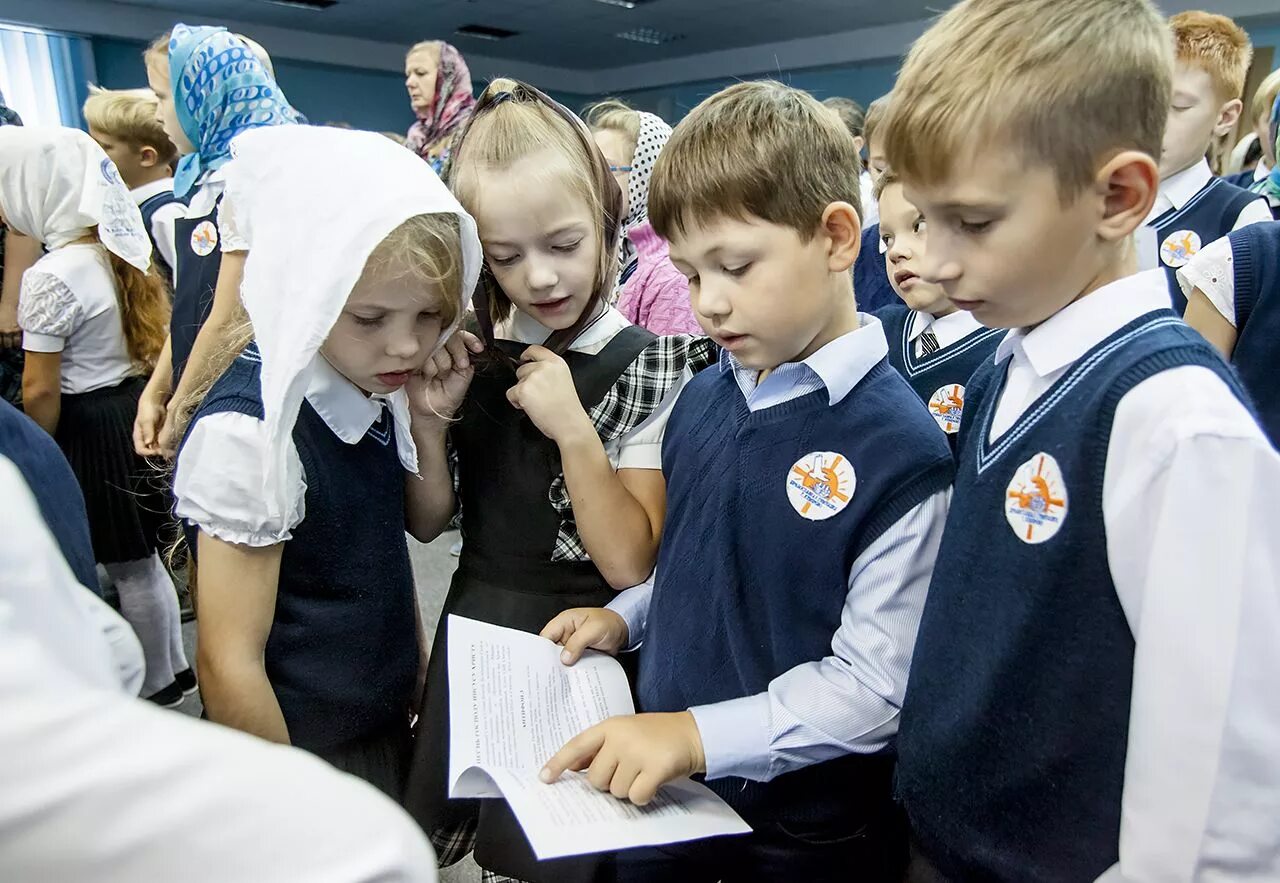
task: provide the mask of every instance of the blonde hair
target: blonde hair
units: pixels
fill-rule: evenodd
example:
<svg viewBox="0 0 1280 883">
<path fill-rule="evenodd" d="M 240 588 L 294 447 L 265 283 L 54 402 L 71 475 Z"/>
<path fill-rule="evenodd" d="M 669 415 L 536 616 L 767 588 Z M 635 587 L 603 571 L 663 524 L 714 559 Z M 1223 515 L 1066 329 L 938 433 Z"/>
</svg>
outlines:
<svg viewBox="0 0 1280 883">
<path fill-rule="evenodd" d="M 1252 57 L 1252 48 L 1247 33 L 1230 18 L 1201 11 L 1188 11 L 1172 16 L 1169 20 L 1169 27 L 1173 35 L 1176 60 L 1201 69 L 1209 74 L 1216 94 L 1223 102 L 1241 98 Z"/>
<path fill-rule="evenodd" d="M 817 230 L 828 204 L 845 201 L 862 214 L 859 177 L 862 166 L 853 137 L 835 114 L 807 93 L 770 80 L 736 84 L 704 100 L 678 125 L 655 165 L 648 204 L 650 221 L 660 236 L 669 240 L 686 231 L 688 226 L 727 217 L 745 220 L 751 216 L 793 229 L 807 242 Z"/>
<path fill-rule="evenodd" d="M 150 147 L 156 150 L 160 164 L 169 164 L 177 158 L 178 151 L 157 119 L 158 98 L 148 89 L 108 90 L 91 84 L 89 98 L 84 102 L 83 113 L 89 127 L 126 143 L 137 151 L 144 147 Z"/>
<path fill-rule="evenodd" d="M 405 56 L 406 60 L 411 56 L 417 52 L 424 51 L 431 51 L 436 54 L 438 63 L 442 41 L 422 41 L 417 43 L 410 47 Z"/>
<path fill-rule="evenodd" d="M 566 158 L 571 169 L 562 182 L 586 203 L 594 220 L 599 248 L 592 301 L 572 328 L 554 333 L 545 345 L 553 351 L 566 349 L 592 315 L 594 304 L 605 295 L 616 273 L 617 249 L 621 217 L 622 194 L 585 125 L 574 114 L 537 89 L 519 81 L 501 78 L 492 81 L 478 99 L 473 116 L 456 136 L 444 178 L 470 213 L 476 214 L 476 180 L 482 169 L 505 170 L 525 157 L 550 149 Z M 484 322 L 495 324 L 506 319 L 512 312 L 513 302 L 486 271 L 482 280 L 481 298 L 487 301 L 487 310 L 482 319 L 482 330 L 488 337 L 492 327 L 485 328 Z"/>
<path fill-rule="evenodd" d="M 863 131 L 863 136 L 869 147 L 876 131 L 880 128 L 887 112 L 890 95 L 886 95 L 871 101 L 866 110 Z"/>
<path fill-rule="evenodd" d="M 875 198 L 879 200 L 887 188 L 892 185 L 902 183 L 900 178 L 891 168 L 886 170 L 883 174 L 878 177 L 873 187 L 873 193 Z"/>
<path fill-rule="evenodd" d="M 1259 120 L 1269 120 L 1274 105 L 1280 94 L 1280 68 L 1269 74 L 1258 86 L 1252 99 L 1250 107 L 1251 113 L 1249 121 L 1254 124 Z"/>
<path fill-rule="evenodd" d="M 1028 161 L 1049 164 L 1056 173 L 1060 199 L 1065 203 L 1092 182 L 1100 159 L 1129 148 L 1159 158 L 1171 95 L 1172 44 L 1166 24 L 1148 0 L 963 0 L 943 15 L 912 47 L 891 96 L 880 139 L 890 165 L 904 178 L 928 183 L 947 179 L 962 152 L 992 145 L 1017 148 Z"/>
<path fill-rule="evenodd" d="M 604 131 L 612 131 L 624 135 L 634 147 L 639 140 L 640 126 L 640 117 L 638 112 L 620 99 L 609 98 L 593 103 L 584 109 L 583 118 L 593 132 Z"/>
</svg>

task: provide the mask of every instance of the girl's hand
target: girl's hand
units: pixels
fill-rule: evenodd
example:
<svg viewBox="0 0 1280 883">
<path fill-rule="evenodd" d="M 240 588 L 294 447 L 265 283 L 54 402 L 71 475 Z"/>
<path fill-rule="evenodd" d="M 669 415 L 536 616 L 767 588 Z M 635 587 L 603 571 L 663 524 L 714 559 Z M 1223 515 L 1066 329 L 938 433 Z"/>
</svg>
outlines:
<svg viewBox="0 0 1280 883">
<path fill-rule="evenodd" d="M 140 399 L 133 429 L 133 440 L 136 454 L 143 457 L 161 456 L 160 435 L 166 419 L 166 403 L 163 398 L 144 392 Z"/>
<path fill-rule="evenodd" d="M 464 400 L 474 373 L 472 355 L 483 352 L 484 346 L 480 339 L 469 332 L 459 330 L 450 337 L 445 346 L 439 349 L 424 366 L 422 370 L 411 377 L 406 388 L 413 416 L 425 422 L 437 422 L 442 429 L 454 416 Z"/>
<path fill-rule="evenodd" d="M 546 348 L 535 345 L 525 350 L 521 357 L 523 362 L 517 370 L 518 382 L 507 393 L 507 397 L 513 406 L 525 412 L 543 434 L 560 445 L 579 437 L 596 437 L 596 432 L 580 401 L 566 362 Z"/>
</svg>

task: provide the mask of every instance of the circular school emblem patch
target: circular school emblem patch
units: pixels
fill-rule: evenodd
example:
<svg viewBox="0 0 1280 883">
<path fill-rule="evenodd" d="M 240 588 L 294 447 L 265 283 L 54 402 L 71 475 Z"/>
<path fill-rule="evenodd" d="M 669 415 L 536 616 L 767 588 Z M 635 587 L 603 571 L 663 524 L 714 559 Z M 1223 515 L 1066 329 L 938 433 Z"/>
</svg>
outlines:
<svg viewBox="0 0 1280 883">
<path fill-rule="evenodd" d="M 928 403 L 929 412 L 943 431 L 950 435 L 958 432 L 960 425 L 964 402 L 965 386 L 958 384 L 951 384 L 940 388 L 932 395 Z"/>
<path fill-rule="evenodd" d="M 1020 466 L 1008 486 L 1005 501 L 1006 517 L 1010 526 L 1019 539 L 1028 544 L 1039 544 L 1051 539 L 1062 527 L 1068 512 L 1068 496 L 1060 467 L 1052 455 L 1041 452 Z"/>
<path fill-rule="evenodd" d="M 1180 268 L 1189 262 L 1200 250 L 1202 242 L 1198 234 L 1188 229 L 1171 233 L 1162 243 L 1160 249 L 1160 257 L 1164 264 L 1173 268 Z"/>
<path fill-rule="evenodd" d="M 797 513 L 807 520 L 820 521 L 833 517 L 847 506 L 853 495 L 857 483 L 853 467 L 843 455 L 833 452 L 825 451 L 807 454 L 792 466 L 786 477 L 786 490 L 789 501 Z"/>
<path fill-rule="evenodd" d="M 210 221 L 206 220 L 197 225 L 192 233 L 190 243 L 192 251 L 202 257 L 211 254 L 218 244 L 218 232 L 216 226 Z"/>
</svg>

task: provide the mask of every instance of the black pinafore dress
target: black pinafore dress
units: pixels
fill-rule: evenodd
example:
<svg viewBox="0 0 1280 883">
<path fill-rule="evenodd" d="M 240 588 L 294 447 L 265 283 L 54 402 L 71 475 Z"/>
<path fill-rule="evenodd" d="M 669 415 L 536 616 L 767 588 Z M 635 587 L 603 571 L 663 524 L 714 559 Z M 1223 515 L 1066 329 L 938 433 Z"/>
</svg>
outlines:
<svg viewBox="0 0 1280 883">
<path fill-rule="evenodd" d="M 447 798 L 448 745 L 447 615 L 454 614 L 535 633 L 566 608 L 604 606 L 617 595 L 591 561 L 551 561 L 561 519 L 549 500 L 549 488 L 562 470 L 557 445 L 541 433 L 530 419 L 507 402 L 506 393 L 517 380 L 509 366 L 493 364 L 477 372 L 452 437 L 458 455 L 464 541 L 461 558 L 443 609 L 432 652 L 405 803 L 445 857 L 459 843 L 443 844 L 442 832 L 464 831 L 476 824 L 475 859 L 484 869 L 533 883 L 575 883 L 594 879 L 604 857 L 585 856 L 539 862 L 505 801 Z M 596 356 L 570 351 L 565 356 L 583 407 L 590 413 L 655 336 L 640 327 L 630 326 L 617 334 Z M 527 345 L 498 340 L 495 345 L 516 359 Z"/>
</svg>

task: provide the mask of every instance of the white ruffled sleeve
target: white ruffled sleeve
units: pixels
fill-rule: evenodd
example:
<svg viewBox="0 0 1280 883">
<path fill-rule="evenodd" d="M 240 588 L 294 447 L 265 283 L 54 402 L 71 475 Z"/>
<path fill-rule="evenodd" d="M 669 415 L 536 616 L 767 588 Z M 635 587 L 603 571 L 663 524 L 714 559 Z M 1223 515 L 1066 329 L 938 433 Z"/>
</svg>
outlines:
<svg viewBox="0 0 1280 883">
<path fill-rule="evenodd" d="M 62 279 L 55 275 L 33 269 L 23 273 L 18 304 L 18 323 L 23 332 L 23 348 L 29 351 L 45 353 L 62 352 L 66 341 L 85 320 L 82 305 Z"/>
<path fill-rule="evenodd" d="M 248 251 L 250 247 L 246 235 L 241 231 L 240 226 L 237 222 L 235 209 L 230 192 L 224 194 L 217 211 L 217 222 L 220 244 L 220 248 L 223 253 L 230 252 Z"/>
<path fill-rule="evenodd" d="M 265 444 L 264 423 L 253 416 L 236 412 L 222 412 L 199 418 L 179 453 L 174 476 L 175 515 L 210 535 L 227 542 L 255 547 L 274 545 L 291 539 L 291 531 L 304 519 L 306 483 L 297 449 L 290 443 L 286 478 L 291 489 L 290 505 L 283 517 L 269 517 L 263 501 L 263 458 L 261 453 Z"/>
<path fill-rule="evenodd" d="M 1223 317 L 1235 328 L 1236 322 L 1233 253 L 1229 237 L 1223 237 L 1207 245 L 1184 266 L 1177 270 L 1177 278 L 1184 295 L 1188 297 L 1194 289 L 1199 288 Z"/>
</svg>

